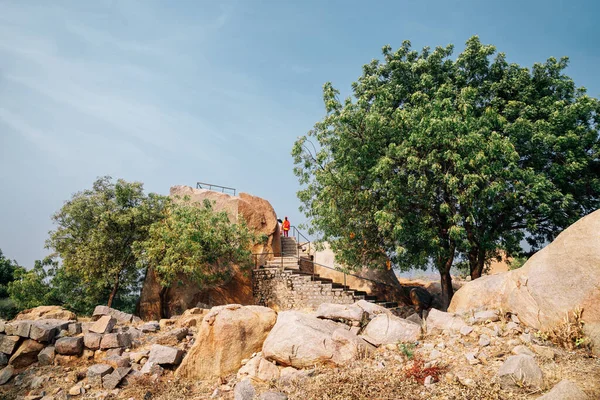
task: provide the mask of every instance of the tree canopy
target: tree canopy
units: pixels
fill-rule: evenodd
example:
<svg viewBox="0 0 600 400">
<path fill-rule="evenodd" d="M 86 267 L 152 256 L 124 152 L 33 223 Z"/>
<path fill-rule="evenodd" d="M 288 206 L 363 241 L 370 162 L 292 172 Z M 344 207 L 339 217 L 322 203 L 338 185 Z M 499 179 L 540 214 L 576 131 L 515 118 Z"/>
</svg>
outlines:
<svg viewBox="0 0 600 400">
<path fill-rule="evenodd" d="M 167 289 L 184 276 L 204 288 L 219 286 L 229 281 L 232 277 L 236 268 L 245 269 L 252 266 L 251 245 L 256 238 L 250 231 L 243 219 L 238 223 L 231 223 L 226 211 L 216 212 L 208 199 L 201 204 L 191 202 L 188 198 L 170 200 L 162 213 L 164 217 L 150 226 L 148 238 L 135 244 L 135 252 L 141 265 L 153 268 L 163 289 L 161 293 L 161 313 L 168 314 L 162 309 L 166 304 L 163 297 Z"/>
<path fill-rule="evenodd" d="M 600 101 L 588 96 L 564 73 L 568 59 L 550 59 L 529 69 L 507 61 L 504 55 L 472 36 L 461 54 L 452 60 L 453 46 L 412 50 L 408 40 L 395 52 L 389 45 L 383 48 L 384 61 L 374 60 L 363 67 L 363 75 L 352 85 L 353 95 L 342 102 L 338 98 L 339 92 L 328 82 L 324 87 L 325 117 L 305 136 L 298 139 L 292 151 L 296 163 L 295 172 L 303 187 L 298 193 L 304 211 L 311 221 L 311 231 L 330 243 L 339 260 L 351 266 L 381 267 L 388 259 L 401 270 L 435 265 L 441 274 L 443 295 L 448 303 L 452 295 L 450 268 L 462 259 L 468 262 L 472 278 L 479 277 L 488 261 L 502 249 L 510 255 L 519 254 L 524 238 L 536 250 L 570 224 L 600 206 L 600 166 L 599 153 Z"/>
<path fill-rule="evenodd" d="M 57 226 L 51 233 L 46 245 L 61 258 L 65 276 L 76 276 L 79 281 L 76 289 L 95 294 L 95 298 L 107 299 L 108 307 L 112 304 L 118 294 L 126 296 L 136 289 L 143 274 L 132 247 L 135 242 L 147 239 L 150 225 L 162 218 L 166 197 L 150 193 L 146 195 L 143 190 L 143 184 L 138 182 L 129 182 L 119 179 L 115 184 L 110 177 L 102 177 L 95 181 L 92 188 L 74 194 L 52 218 Z"/>
</svg>

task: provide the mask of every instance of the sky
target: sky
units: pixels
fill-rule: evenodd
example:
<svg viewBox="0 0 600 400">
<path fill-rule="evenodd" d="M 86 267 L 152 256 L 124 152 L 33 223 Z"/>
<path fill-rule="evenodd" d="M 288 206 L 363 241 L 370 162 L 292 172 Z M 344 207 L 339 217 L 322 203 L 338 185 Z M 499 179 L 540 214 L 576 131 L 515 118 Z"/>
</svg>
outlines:
<svg viewBox="0 0 600 400">
<path fill-rule="evenodd" d="M 128 0 L 60 1 L 0 0 L 0 248 L 6 256 L 27 267 L 48 254 L 43 245 L 52 227 L 51 217 L 73 193 L 90 187 L 97 177 L 106 175 L 144 183 L 146 191 L 167 194 L 171 185 L 195 185 L 197 180 L 231 187 L 269 200 L 279 217 L 288 216 L 293 225 L 305 222 L 296 195 L 300 185 L 293 173 L 292 144 L 324 116 L 322 85 L 330 80 L 344 97 L 350 95 L 350 85 L 361 75 L 361 66 L 380 56 L 382 45 L 400 46 L 403 40 L 410 40 L 416 49 L 454 43 L 457 55 L 472 34 L 506 54 L 509 61 L 526 66 L 554 57 L 570 56 L 569 75 L 592 96 L 600 97 L 600 23 L 600 1 L 532 1 L 384 0 L 361 1 L 339 0 L 180 0 L 176 1 Z"/>
</svg>

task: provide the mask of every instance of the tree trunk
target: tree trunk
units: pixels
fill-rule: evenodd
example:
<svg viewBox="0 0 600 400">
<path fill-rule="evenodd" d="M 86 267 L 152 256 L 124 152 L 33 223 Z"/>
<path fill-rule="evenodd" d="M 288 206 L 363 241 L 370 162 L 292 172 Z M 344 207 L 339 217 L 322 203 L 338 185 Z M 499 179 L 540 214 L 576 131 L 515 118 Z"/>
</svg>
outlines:
<svg viewBox="0 0 600 400">
<path fill-rule="evenodd" d="M 161 318 L 169 318 L 170 316 L 169 314 L 167 297 L 168 287 L 162 287 L 159 294 L 160 304 L 160 310 Z"/>
<path fill-rule="evenodd" d="M 450 269 L 451 263 L 445 271 L 440 270 L 441 284 L 442 294 L 442 298 L 444 309 L 447 309 L 449 305 L 453 295 L 453 291 L 452 280 L 450 273 Z"/>
<path fill-rule="evenodd" d="M 112 306 L 113 301 L 116 296 L 119 287 L 120 279 L 120 273 L 118 273 L 113 288 L 109 297 L 107 306 L 110 307 Z"/>
<path fill-rule="evenodd" d="M 485 260 L 485 255 L 486 255 L 485 251 L 478 248 L 473 248 L 469 253 L 468 258 L 469 256 L 470 275 L 472 280 L 476 279 L 481 277 L 484 269 L 486 258 Z"/>
</svg>

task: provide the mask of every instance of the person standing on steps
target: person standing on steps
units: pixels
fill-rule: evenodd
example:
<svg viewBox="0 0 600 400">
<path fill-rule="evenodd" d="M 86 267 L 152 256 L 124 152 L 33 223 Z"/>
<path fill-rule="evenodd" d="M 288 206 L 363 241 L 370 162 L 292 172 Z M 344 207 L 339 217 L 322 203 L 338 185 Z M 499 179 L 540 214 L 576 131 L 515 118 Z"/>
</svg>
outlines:
<svg viewBox="0 0 600 400">
<path fill-rule="evenodd" d="M 283 231 L 284 235 L 284 237 L 288 237 L 289 232 L 290 228 L 290 223 L 287 217 L 288 216 L 286 216 L 282 224 Z"/>
</svg>

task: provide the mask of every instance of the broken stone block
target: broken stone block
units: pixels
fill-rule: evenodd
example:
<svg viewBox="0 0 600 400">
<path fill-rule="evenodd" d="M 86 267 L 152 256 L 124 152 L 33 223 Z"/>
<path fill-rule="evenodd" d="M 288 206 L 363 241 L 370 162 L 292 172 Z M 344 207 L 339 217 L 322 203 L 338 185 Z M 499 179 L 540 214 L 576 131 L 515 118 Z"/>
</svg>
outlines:
<svg viewBox="0 0 600 400">
<path fill-rule="evenodd" d="M 5 384 L 11 379 L 14 374 L 14 367 L 11 365 L 7 365 L 7 366 L 3 368 L 0 372 L 0 385 L 4 385 Z"/>
<path fill-rule="evenodd" d="M 54 346 L 49 346 L 40 351 L 40 352 L 37 357 L 39 365 L 43 366 L 46 365 L 52 365 L 54 361 L 55 355 L 55 350 Z"/>
<path fill-rule="evenodd" d="M 120 348 L 115 348 L 107 350 L 106 353 L 105 357 L 120 356 L 123 354 L 123 348 L 118 347 Z"/>
<path fill-rule="evenodd" d="M 149 362 L 161 365 L 179 365 L 183 357 L 183 351 L 173 347 L 154 344 L 151 348 L 148 360 Z"/>
<path fill-rule="evenodd" d="M 131 371 L 131 368 L 118 368 L 111 373 L 106 375 L 102 379 L 103 388 L 109 390 L 115 389 L 126 375 Z"/>
<path fill-rule="evenodd" d="M 102 334 L 110 333 L 116 324 L 117 320 L 110 316 L 102 316 L 89 328 L 90 332 Z"/>
<path fill-rule="evenodd" d="M 85 347 L 92 350 L 96 350 L 100 348 L 100 344 L 102 339 L 102 335 L 97 333 L 89 332 L 84 335 L 84 343 Z"/>
<path fill-rule="evenodd" d="M 7 355 L 1 352 L 0 353 L 0 367 L 3 367 L 7 365 L 8 363 L 8 359 Z"/>
<path fill-rule="evenodd" d="M 139 352 L 133 352 L 127 353 L 132 363 L 139 363 L 143 358 L 147 358 L 149 355 L 149 351 L 141 351 Z"/>
<path fill-rule="evenodd" d="M 5 331 L 5 329 L 6 321 L 2 320 L 0 320 L 0 333 L 4 333 Z"/>
<path fill-rule="evenodd" d="M 102 386 L 102 378 L 109 374 L 113 371 L 113 367 L 109 365 L 105 364 L 95 364 L 88 368 L 87 375 L 88 383 L 94 387 L 98 387 Z"/>
<path fill-rule="evenodd" d="M 150 321 L 142 325 L 139 329 L 144 333 L 152 333 L 156 332 L 160 330 L 160 326 L 158 322 L 154 321 Z"/>
<path fill-rule="evenodd" d="M 31 323 L 31 325 L 29 337 L 35 341 L 48 343 L 53 341 L 57 333 L 68 326 L 68 322 L 60 320 L 39 320 Z"/>
<path fill-rule="evenodd" d="M 0 352 L 5 353 L 3 354 L 11 355 L 15 350 L 21 338 L 22 337 L 11 335 L 13 336 L 4 335 L 0 335 Z"/>
<path fill-rule="evenodd" d="M 104 335 L 101 341 L 100 348 L 104 350 L 114 348 L 123 347 L 127 348 L 131 346 L 131 336 L 127 333 L 113 333 Z"/>
<path fill-rule="evenodd" d="M 23 368 L 28 366 L 38 361 L 37 357 L 39 353 L 44 347 L 44 345 L 38 342 L 31 339 L 28 339 L 23 342 L 9 360 L 9 364 L 14 366 L 16 368 Z"/>
<path fill-rule="evenodd" d="M 94 311 L 93 317 L 110 316 L 115 318 L 119 323 L 131 323 L 133 316 L 132 314 L 128 314 L 112 308 L 105 306 L 97 306 Z"/>
<path fill-rule="evenodd" d="M 27 338 L 29 337 L 30 330 L 32 321 L 26 320 L 20 321 L 14 321 L 6 324 L 5 329 L 7 335 L 12 335 Z"/>
<path fill-rule="evenodd" d="M 77 323 L 72 323 L 68 324 L 68 328 L 67 329 L 70 335 L 74 336 L 79 334 L 82 333 L 82 327 L 81 323 L 75 322 Z"/>
<path fill-rule="evenodd" d="M 109 365 L 115 369 L 123 367 L 130 367 L 131 365 L 129 357 L 120 356 L 116 355 L 112 355 L 112 356 L 105 357 L 103 361 L 104 363 Z"/>
<path fill-rule="evenodd" d="M 57 340 L 55 344 L 55 350 L 58 354 L 65 355 L 81 355 L 83 348 L 83 337 L 65 337 Z"/>
</svg>

